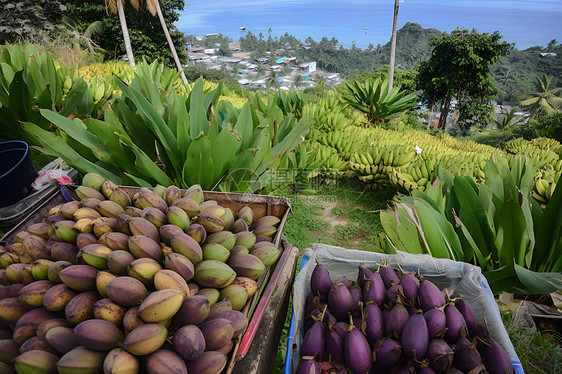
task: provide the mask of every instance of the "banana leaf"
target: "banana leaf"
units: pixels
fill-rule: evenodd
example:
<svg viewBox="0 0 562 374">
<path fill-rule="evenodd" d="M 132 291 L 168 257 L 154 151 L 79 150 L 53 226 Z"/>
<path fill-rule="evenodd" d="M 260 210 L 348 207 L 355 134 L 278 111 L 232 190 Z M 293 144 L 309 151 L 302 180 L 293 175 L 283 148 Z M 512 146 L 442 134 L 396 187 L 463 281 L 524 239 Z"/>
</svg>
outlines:
<svg viewBox="0 0 562 374">
<path fill-rule="evenodd" d="M 524 268 L 512 262 L 498 269 L 482 272 L 487 279 L 494 294 L 498 294 L 504 291 L 507 292 L 527 294 L 547 294 L 558 290 L 562 290 L 562 274 L 558 272 L 535 272 Z"/>
<path fill-rule="evenodd" d="M 496 232 L 496 246 L 498 250 L 500 264 L 506 264 L 515 259 L 516 265 L 525 266 L 525 257 L 529 242 L 529 238 L 525 235 L 526 227 L 526 223 L 523 211 L 518 204 L 511 200 L 505 202 L 499 206 L 494 217 Z"/>
<path fill-rule="evenodd" d="M 457 261 L 464 259 L 460 241 L 452 225 L 439 211 L 434 209 L 430 204 L 423 200 L 414 200 L 414 206 L 417 212 L 423 233 L 427 242 L 428 246 L 431 250 L 431 255 L 435 257 L 448 258 Z"/>
<path fill-rule="evenodd" d="M 34 136 L 44 147 L 49 149 L 53 153 L 64 160 L 68 165 L 73 167 L 83 173 L 94 172 L 102 176 L 103 178 L 108 179 L 117 184 L 121 184 L 121 177 L 102 167 L 86 159 L 78 153 L 62 139 L 53 133 L 44 130 L 32 123 L 21 123 L 24 130 Z"/>
<path fill-rule="evenodd" d="M 27 84 L 24 79 L 22 71 L 17 71 L 10 85 L 8 107 L 14 112 L 18 115 L 21 120 L 26 121 L 28 120 L 28 112 L 31 107 L 32 97 Z"/>
<path fill-rule="evenodd" d="M 562 271 L 559 260 L 562 255 L 562 187 L 560 182 L 555 189 L 535 228 L 536 241 L 535 246 L 535 250 L 533 254 L 533 260 L 534 268 L 543 271 Z"/>
<path fill-rule="evenodd" d="M 455 176 L 454 181 L 454 192 L 460 206 L 458 216 L 470 233 L 476 244 L 482 251 L 485 256 L 491 255 L 494 260 L 498 260 L 498 251 L 495 242 L 495 231 L 493 225 L 486 213 L 486 212 L 473 187 L 467 177 Z"/>
<path fill-rule="evenodd" d="M 202 132 L 199 137 L 191 141 L 187 154 L 186 160 L 183 166 L 183 180 L 187 185 L 200 184 L 202 188 L 208 190 L 213 188 L 215 182 L 213 179 L 214 171 L 214 167 L 211 144 L 208 138 Z"/>
<path fill-rule="evenodd" d="M 423 243 L 418 230 L 413 223 L 413 219 L 408 214 L 402 204 L 397 204 L 394 211 L 381 211 L 380 216 L 381 223 L 388 238 L 393 247 L 398 250 L 410 253 L 420 254 L 427 253 L 426 247 Z"/>
</svg>

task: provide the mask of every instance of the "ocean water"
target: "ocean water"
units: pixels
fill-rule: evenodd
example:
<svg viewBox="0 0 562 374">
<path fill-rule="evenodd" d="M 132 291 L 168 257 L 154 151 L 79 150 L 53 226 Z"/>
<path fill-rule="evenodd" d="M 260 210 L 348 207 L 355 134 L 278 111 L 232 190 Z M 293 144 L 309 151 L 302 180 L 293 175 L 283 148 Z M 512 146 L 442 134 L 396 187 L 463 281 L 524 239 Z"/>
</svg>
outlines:
<svg viewBox="0 0 562 374">
<path fill-rule="evenodd" d="M 309 36 L 318 41 L 324 36 L 330 38 L 335 37 L 344 47 L 349 48 L 353 43 L 360 48 L 366 48 L 371 42 L 374 46 L 387 43 L 391 37 L 394 6 L 394 0 L 365 1 L 361 0 L 342 1 L 324 0 L 245 0 L 239 1 L 217 0 L 186 0 L 186 6 L 176 24 L 182 32 L 199 36 L 209 33 L 221 33 L 237 40 L 242 34 L 239 27 L 244 27 L 255 34 L 262 33 L 266 39 L 270 28 L 272 36 L 280 36 L 286 32 L 303 41 Z M 458 27 L 485 32 L 499 31 L 505 41 L 516 44 L 516 48 L 523 49 L 536 45 L 545 46 L 552 38 L 562 42 L 562 0 L 544 0 L 538 1 L 504 0 L 499 1 L 473 0 L 442 1 L 404 0 L 400 5 L 398 29 L 408 22 L 418 23 L 425 28 L 435 28 L 441 31 L 449 32 Z"/>
</svg>

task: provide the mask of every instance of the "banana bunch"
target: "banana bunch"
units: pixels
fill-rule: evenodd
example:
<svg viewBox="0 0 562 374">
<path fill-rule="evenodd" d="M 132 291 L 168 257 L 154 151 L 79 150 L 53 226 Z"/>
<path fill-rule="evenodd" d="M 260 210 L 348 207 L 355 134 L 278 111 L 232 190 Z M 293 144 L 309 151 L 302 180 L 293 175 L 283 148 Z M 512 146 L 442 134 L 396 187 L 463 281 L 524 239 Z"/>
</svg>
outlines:
<svg viewBox="0 0 562 374">
<path fill-rule="evenodd" d="M 334 172 L 337 174 L 344 171 L 349 170 L 350 166 L 349 163 L 341 158 L 335 149 L 328 146 L 318 145 L 316 148 L 317 150 L 313 159 L 313 164 L 317 166 L 320 170 Z"/>
<path fill-rule="evenodd" d="M 304 111 L 308 116 L 314 128 L 326 132 L 332 132 L 346 128 L 351 126 L 353 122 L 345 112 L 343 107 L 339 101 L 332 95 L 331 95 L 317 103 L 307 105 Z"/>
<path fill-rule="evenodd" d="M 418 189 L 425 192 L 425 185 L 418 185 L 413 176 L 405 172 L 401 172 L 394 169 L 389 173 L 390 184 L 396 188 L 406 193 L 410 194 L 414 189 Z M 427 184 L 427 178 L 423 178 L 421 182 L 425 181 Z"/>
<path fill-rule="evenodd" d="M 88 88 L 93 99 L 96 104 L 103 100 L 107 101 L 113 92 L 113 88 L 110 82 L 103 79 L 101 79 L 95 76 L 89 82 Z"/>
<path fill-rule="evenodd" d="M 85 66 L 78 69 L 76 72 L 88 82 L 92 80 L 95 77 L 106 80 L 112 80 L 113 74 L 128 84 L 131 82 L 135 75 L 134 69 L 130 67 L 127 63 L 118 61 L 110 61 L 112 62 L 98 63 Z"/>
<path fill-rule="evenodd" d="M 248 101 L 247 99 L 236 96 L 225 96 L 221 95 L 219 98 L 219 101 L 223 101 L 222 100 L 230 102 L 235 108 L 239 109 Z M 182 86 L 185 87 L 185 86 L 186 85 Z"/>
<path fill-rule="evenodd" d="M 536 179 L 534 188 L 531 193 L 534 199 L 538 201 L 542 208 L 544 209 L 546 205 L 550 199 L 557 185 L 555 181 L 549 182 L 547 180 L 540 178 Z"/>
<path fill-rule="evenodd" d="M 556 187 L 560 180 L 561 174 L 562 176 L 562 171 L 553 169 L 555 168 L 550 165 L 547 165 L 548 167 L 538 171 L 534 178 L 534 182 L 535 182 L 533 191 L 531 193 L 533 197 L 538 201 L 542 208 L 548 203 Z"/>
<path fill-rule="evenodd" d="M 374 164 L 371 154 L 367 152 L 359 154 L 356 153 L 351 156 L 349 162 L 350 168 L 357 173 L 362 176 L 366 176 L 379 174 L 381 170 L 379 164 Z M 365 181 L 369 181 L 369 179 L 362 178 Z"/>
<path fill-rule="evenodd" d="M 333 148 L 338 151 L 342 158 L 349 159 L 350 155 L 354 152 L 359 148 L 361 144 L 358 140 L 358 138 L 348 131 L 344 130 L 340 130 L 338 131 L 326 133 L 322 136 L 317 139 L 322 144 Z"/>
<path fill-rule="evenodd" d="M 555 151 L 561 148 L 562 144 L 556 140 L 552 138 L 538 137 L 540 138 L 535 138 L 531 140 L 531 143 L 540 149 L 545 150 L 551 150 Z"/>
</svg>

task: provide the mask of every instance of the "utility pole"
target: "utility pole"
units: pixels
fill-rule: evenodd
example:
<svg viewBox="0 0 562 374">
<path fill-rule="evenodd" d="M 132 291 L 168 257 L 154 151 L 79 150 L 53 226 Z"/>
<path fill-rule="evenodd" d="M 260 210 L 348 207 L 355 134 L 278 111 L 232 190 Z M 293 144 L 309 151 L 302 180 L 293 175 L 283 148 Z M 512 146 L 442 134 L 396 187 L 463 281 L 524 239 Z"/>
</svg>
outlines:
<svg viewBox="0 0 562 374">
<path fill-rule="evenodd" d="M 395 62 L 396 45 L 397 31 L 397 22 L 398 18 L 399 4 L 400 0 L 395 0 L 394 13 L 393 26 L 393 30 L 391 40 L 390 64 L 389 67 L 389 91 L 391 91 L 393 87 L 394 68 Z"/>
</svg>

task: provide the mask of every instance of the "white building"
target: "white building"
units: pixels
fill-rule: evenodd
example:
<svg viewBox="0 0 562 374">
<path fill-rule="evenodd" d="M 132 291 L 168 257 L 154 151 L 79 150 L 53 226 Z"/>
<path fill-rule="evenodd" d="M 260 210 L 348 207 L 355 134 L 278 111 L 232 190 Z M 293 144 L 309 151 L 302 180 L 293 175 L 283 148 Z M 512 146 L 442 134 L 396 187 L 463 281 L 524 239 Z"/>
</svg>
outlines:
<svg viewBox="0 0 562 374">
<path fill-rule="evenodd" d="M 298 65 L 299 69 L 299 71 L 301 74 L 308 75 L 316 71 L 316 62 L 306 62 Z"/>
</svg>

